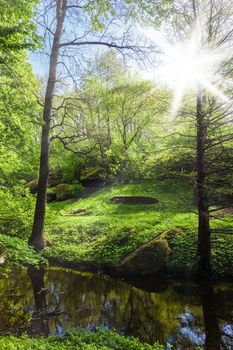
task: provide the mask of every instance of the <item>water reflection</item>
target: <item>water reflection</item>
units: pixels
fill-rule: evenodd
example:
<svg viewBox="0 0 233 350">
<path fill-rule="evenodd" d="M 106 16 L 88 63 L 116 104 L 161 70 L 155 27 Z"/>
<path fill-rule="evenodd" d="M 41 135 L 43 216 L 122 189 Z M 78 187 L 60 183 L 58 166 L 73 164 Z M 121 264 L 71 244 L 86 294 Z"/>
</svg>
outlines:
<svg viewBox="0 0 233 350">
<path fill-rule="evenodd" d="M 28 267 L 28 275 L 31 281 L 33 291 L 34 301 L 34 306 L 30 321 L 27 328 L 22 329 L 33 335 L 43 335 L 48 336 L 50 332 L 49 328 L 49 324 L 47 315 L 46 296 L 46 290 L 44 280 L 45 271 L 43 268 L 38 270 L 33 267 Z"/>
<path fill-rule="evenodd" d="M 217 311 L 215 304 L 214 297 L 214 289 L 211 283 L 206 283 L 201 285 L 203 315 L 205 328 L 205 348 L 208 350 L 214 349 L 216 350 L 220 350 L 221 348 L 221 334 L 218 322 Z"/>
<path fill-rule="evenodd" d="M 30 268 L 27 272 L 23 271 L 6 279 L 0 279 L 0 333 L 21 333 L 26 331 L 32 335 L 45 335 L 57 333 L 63 334 L 66 328 L 81 327 L 92 330 L 99 326 L 116 329 L 120 333 L 139 337 L 143 341 L 151 343 L 158 340 L 164 344 L 172 344 L 174 349 L 179 350 L 195 349 L 199 346 L 208 350 L 233 349 L 233 284 L 219 284 L 214 286 L 206 284 L 199 285 L 192 283 L 173 281 L 161 283 L 153 279 L 150 284 L 138 281 L 132 285 L 122 281 L 96 275 L 61 269 L 37 270 Z"/>
</svg>

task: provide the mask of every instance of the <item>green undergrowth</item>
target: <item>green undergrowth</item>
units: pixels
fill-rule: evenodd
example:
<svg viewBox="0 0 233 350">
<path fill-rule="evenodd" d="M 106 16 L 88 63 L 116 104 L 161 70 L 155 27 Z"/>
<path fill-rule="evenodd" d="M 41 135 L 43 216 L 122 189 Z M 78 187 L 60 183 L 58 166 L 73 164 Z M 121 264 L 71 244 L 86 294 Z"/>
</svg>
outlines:
<svg viewBox="0 0 233 350">
<path fill-rule="evenodd" d="M 101 190 L 89 197 L 74 201 L 68 201 L 60 203 L 50 203 L 48 212 L 46 228 L 46 236 L 53 242 L 52 247 L 45 250 L 45 257 L 52 258 L 64 262 L 84 262 L 112 267 L 116 266 L 123 258 L 145 243 L 167 230 L 181 227 L 185 230 L 195 230 L 197 218 L 194 209 L 193 197 L 191 188 L 180 183 L 168 182 L 142 182 L 144 183 L 119 185 L 106 188 Z M 147 205 L 143 204 L 137 205 L 112 204 L 110 199 L 115 196 L 147 196 L 156 198 L 159 202 L 154 204 Z"/>
<path fill-rule="evenodd" d="M 172 250 L 166 266 L 170 271 L 181 272 L 195 272 L 197 267 L 197 217 L 192 187 L 188 185 L 174 181 L 148 181 L 135 184 L 124 184 L 107 187 L 86 198 L 55 203 L 50 203 L 48 207 L 46 227 L 46 235 L 53 243 L 51 248 L 45 248 L 44 255 L 48 258 L 64 263 L 78 263 L 83 262 L 99 266 L 115 267 L 128 255 L 144 244 L 166 231 L 178 230 L 181 234 L 171 236 L 170 243 Z M 217 234 L 212 243 L 212 263 L 214 272 L 222 274 L 229 273 L 233 270 L 233 243 L 230 236 Z M 155 198 L 160 202 L 148 205 L 143 204 L 137 205 L 113 204 L 110 199 L 115 196 L 147 196 Z M 226 216 L 223 220 L 211 219 L 211 227 L 216 230 L 233 227 L 232 216 Z"/>
<path fill-rule="evenodd" d="M 52 203 L 48 203 L 45 230 L 46 238 L 52 241 L 52 246 L 44 250 L 42 254 L 38 254 L 28 247 L 26 238 L 22 235 L 22 239 L 8 235 L 0 235 L 0 273 L 6 273 L 12 269 L 31 264 L 37 265 L 41 262 L 45 263 L 47 259 L 63 264 L 70 264 L 74 266 L 80 263 L 90 264 L 101 268 L 115 268 L 130 254 L 143 245 L 157 237 L 165 232 L 171 234 L 169 241 L 171 253 L 167 262 L 167 267 L 170 272 L 195 272 L 197 267 L 197 217 L 192 188 L 185 184 L 173 181 L 160 181 L 152 182 L 148 181 L 143 183 L 117 185 L 104 188 L 98 191 L 87 198 Z M 223 219 L 211 218 L 211 226 L 214 230 L 212 237 L 212 266 L 215 273 L 222 275 L 232 275 L 233 267 L 233 243 L 232 234 L 221 234 L 222 231 L 227 230 L 233 233 L 233 215 L 225 215 Z M 113 196 L 147 196 L 156 198 L 159 202 L 147 205 L 143 204 L 137 205 L 114 204 L 110 201 Z M 6 263 L 1 263 L 2 256 Z M 172 234 L 173 230 L 177 234 Z"/>
<path fill-rule="evenodd" d="M 213 271 L 219 275 L 227 275 L 232 276 L 233 274 L 233 235 L 231 234 L 228 235 L 224 234 L 220 234 L 213 237 L 212 238 L 212 248 L 211 252 L 212 262 Z"/>
<path fill-rule="evenodd" d="M 0 337 L 0 346 L 2 350 L 75 350 L 144 350 L 161 350 L 165 348 L 158 344 L 151 345 L 142 343 L 135 338 L 122 336 L 112 331 L 101 329 L 95 332 L 89 332 L 79 329 L 68 331 L 65 336 L 51 336 L 47 338 L 30 338 L 25 335 L 19 338 L 11 336 Z"/>
<path fill-rule="evenodd" d="M 46 260 L 41 254 L 37 253 L 31 248 L 28 246 L 27 241 L 19 238 L 1 234 L 0 237 L 0 262 L 1 260 L 0 268 L 1 266 L 0 273 L 2 275 L 6 275 L 14 269 L 18 269 L 30 265 L 38 266 L 42 264 L 46 264 Z"/>
</svg>

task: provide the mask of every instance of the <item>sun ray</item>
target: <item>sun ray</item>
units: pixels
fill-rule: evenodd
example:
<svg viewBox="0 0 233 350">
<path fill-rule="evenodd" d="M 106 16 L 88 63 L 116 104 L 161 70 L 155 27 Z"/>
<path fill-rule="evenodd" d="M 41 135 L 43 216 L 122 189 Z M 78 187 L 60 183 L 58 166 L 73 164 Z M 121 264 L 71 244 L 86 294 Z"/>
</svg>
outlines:
<svg viewBox="0 0 233 350">
<path fill-rule="evenodd" d="M 223 103 L 228 104 L 230 103 L 230 99 L 219 89 L 216 86 L 206 79 L 201 78 L 203 77 L 198 76 L 197 79 L 201 86 L 214 95 L 220 99 Z"/>
<path fill-rule="evenodd" d="M 176 93 L 174 94 L 170 110 L 169 114 L 171 117 L 171 119 L 174 119 L 176 116 L 180 108 L 180 106 L 184 97 L 184 96 L 186 81 L 185 79 L 181 79 L 178 83 L 176 87 Z"/>
<path fill-rule="evenodd" d="M 172 119 L 177 115 L 181 106 L 185 95 L 192 91 L 196 93 L 196 89 L 198 84 L 211 94 L 221 101 L 225 105 L 229 106 L 231 102 L 221 89 L 217 86 L 224 86 L 224 82 L 221 77 L 218 76 L 218 70 L 222 63 L 229 58 L 228 48 L 225 49 L 216 47 L 214 42 L 210 42 L 204 46 L 202 44 L 202 39 L 204 31 L 202 23 L 205 23 L 205 20 L 199 18 L 196 23 L 189 37 L 186 41 L 176 42 L 175 44 L 168 41 L 165 37 L 162 32 L 154 31 L 149 29 L 144 31 L 145 34 L 159 46 L 162 53 L 163 54 L 159 71 L 160 81 L 165 82 L 174 91 L 169 113 Z"/>
<path fill-rule="evenodd" d="M 167 65 L 165 64 L 164 68 L 166 79 L 174 82 L 174 95 L 170 111 L 171 116 L 173 119 L 178 112 L 182 103 L 184 96 L 191 89 L 196 90 L 197 83 L 219 99 L 226 104 L 230 102 L 226 95 L 215 85 L 211 82 L 216 78 L 215 71 L 219 62 L 222 62 L 226 55 L 223 51 L 219 52 L 216 50 L 212 50 L 209 48 L 202 49 L 200 43 L 200 29 L 194 30 L 188 42 L 179 44 L 174 46 L 164 45 L 164 54 L 168 57 L 168 61 Z"/>
</svg>

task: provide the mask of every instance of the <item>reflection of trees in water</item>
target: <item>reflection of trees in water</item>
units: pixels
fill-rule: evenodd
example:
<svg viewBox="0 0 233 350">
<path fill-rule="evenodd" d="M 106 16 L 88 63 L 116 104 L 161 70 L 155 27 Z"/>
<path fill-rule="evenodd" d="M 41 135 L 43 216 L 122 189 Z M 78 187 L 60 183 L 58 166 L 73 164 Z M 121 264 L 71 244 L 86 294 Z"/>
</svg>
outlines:
<svg viewBox="0 0 233 350">
<path fill-rule="evenodd" d="M 69 316 L 67 321 L 65 327 L 79 326 L 90 329 L 100 325 L 107 327 L 115 328 L 120 331 L 124 331 L 128 334 L 133 334 L 137 333 L 136 335 L 148 333 L 148 324 L 153 325 L 152 335 L 155 329 L 161 328 L 152 323 L 156 310 L 151 310 L 152 304 L 157 309 L 151 294 L 145 292 L 121 282 L 101 278 L 97 276 L 76 274 L 67 272 L 65 283 L 59 282 L 57 274 L 61 272 L 52 271 L 52 273 L 48 272 L 48 277 L 50 286 L 48 290 L 47 301 L 51 308 L 59 304 L 61 309 L 65 306 L 66 312 Z M 54 320 L 50 320 L 50 327 L 55 330 Z M 57 318 L 62 320 L 63 314 Z M 55 292 L 59 290 L 59 293 Z"/>
<path fill-rule="evenodd" d="M 153 304 L 157 310 L 157 307 L 151 297 L 152 295 L 130 286 L 124 283 L 96 277 L 77 275 L 72 274 L 66 281 L 67 283 L 59 287 L 63 293 L 60 293 L 60 305 L 66 305 L 66 311 L 69 316 L 69 320 L 66 326 L 79 326 L 90 329 L 100 325 L 107 327 L 115 328 L 120 331 L 124 331 L 128 334 L 133 334 L 137 333 L 136 335 L 148 333 L 148 324 L 153 325 L 153 331 L 158 328 L 154 322 L 153 316 L 155 313 L 151 308 Z M 49 276 L 50 282 L 55 283 L 56 279 L 56 275 L 52 274 L 52 282 Z M 51 301 L 53 296 L 49 296 Z"/>
<path fill-rule="evenodd" d="M 225 321 L 232 319 L 232 314 L 225 305 L 233 305 L 233 288 L 217 288 L 214 295 L 213 288 L 209 285 L 198 287 L 194 284 L 188 284 L 176 282 L 170 282 L 168 286 L 153 292 L 148 292 L 123 282 L 95 275 L 78 273 L 56 269 L 46 271 L 30 269 L 26 275 L 23 271 L 20 275 L 4 280 L 0 280 L 0 311 L 3 316 L 0 325 L 0 329 L 19 333 L 26 331 L 33 335 L 45 335 L 56 332 L 62 332 L 67 328 L 79 326 L 88 329 L 92 329 L 100 325 L 115 329 L 128 335 L 134 335 L 146 342 L 153 342 L 157 340 L 165 344 L 169 340 L 175 344 L 174 349 L 191 349 L 194 344 L 203 344 L 204 330 L 206 330 L 206 350 L 232 349 L 233 327 Z"/>
<path fill-rule="evenodd" d="M 201 286 L 202 296 L 202 302 L 203 314 L 205 329 L 205 333 L 206 337 L 205 342 L 205 349 L 208 350 L 220 350 L 221 348 L 221 333 L 219 327 L 217 316 L 215 303 L 214 298 L 214 291 L 213 287 L 210 283 L 206 283 Z"/>
<path fill-rule="evenodd" d="M 20 272 L 20 278 L 10 276 L 9 278 L 4 278 L 0 279 L 0 320 L 1 318 L 0 326 L 0 330 L 1 334 L 8 332 L 14 333 L 16 328 L 20 328 L 25 326 L 30 322 L 32 308 L 31 308 L 33 297 L 30 280 L 28 280 L 27 275 L 25 271 Z"/>
<path fill-rule="evenodd" d="M 44 268 L 36 269 L 32 266 L 28 268 L 28 275 L 31 281 L 32 285 L 33 292 L 34 298 L 34 309 L 31 321 L 26 330 L 31 335 L 41 335 L 48 336 L 50 332 L 49 329 L 46 306 L 46 292 L 44 280 L 45 271 Z"/>
<path fill-rule="evenodd" d="M 214 292 L 214 289 L 211 283 L 203 283 L 199 286 L 202 309 L 202 318 L 196 316 L 198 315 L 187 310 L 182 313 L 179 318 L 180 323 L 175 336 L 171 342 L 174 346 L 174 349 L 184 350 L 189 349 L 196 349 L 196 346 L 200 346 L 200 348 L 207 350 L 233 350 L 233 326 L 225 323 L 225 326 L 220 326 L 219 315 L 223 316 L 222 311 L 221 304 L 216 303 Z"/>
<path fill-rule="evenodd" d="M 171 287 L 159 293 L 148 293 L 122 282 L 110 279 L 105 279 L 97 276 L 77 274 L 66 272 L 65 283 L 58 282 L 61 271 L 52 271 L 47 273 L 50 283 L 50 291 L 55 290 L 52 286 L 56 285 L 56 287 L 60 292 L 56 299 L 59 305 L 65 305 L 65 309 L 68 317 L 65 327 L 80 326 L 84 328 L 91 329 L 99 325 L 114 328 L 121 332 L 131 335 L 138 336 L 145 341 L 152 342 L 157 339 L 165 343 L 170 334 L 174 333 L 177 327 L 177 322 L 176 315 L 182 313 L 189 297 L 180 295 L 176 293 L 175 289 Z M 53 304 L 53 296 L 48 292 L 47 300 L 49 305 Z M 200 314 L 201 310 L 199 306 L 194 306 L 194 311 Z M 50 320 L 50 328 L 55 330 L 54 320 Z M 58 319 L 63 317 L 58 316 Z"/>
<path fill-rule="evenodd" d="M 143 341 L 152 342 L 155 340 L 159 340 L 164 343 L 173 335 L 178 349 L 191 349 L 192 345 L 203 344 L 204 340 L 204 330 L 206 330 L 206 350 L 216 350 L 220 349 L 220 340 L 221 335 L 219 330 L 217 313 L 216 313 L 213 289 L 210 285 L 206 285 L 201 288 L 191 284 L 186 291 L 181 283 L 171 283 L 168 288 L 160 292 L 154 293 L 148 293 L 124 283 L 118 281 L 91 275 L 84 275 L 70 273 L 66 274 L 66 279 L 64 285 L 61 281 L 58 285 L 59 276 L 53 270 L 49 277 L 50 285 L 56 285 L 59 292 L 55 299 L 57 304 L 65 308 L 69 316 L 65 327 L 76 326 L 80 326 L 88 329 L 92 329 L 98 325 L 114 328 L 123 333 L 139 336 Z M 186 309 L 190 310 L 193 318 L 189 323 L 185 325 L 179 322 L 178 316 L 183 314 Z M 221 313 L 221 304 L 218 309 Z M 52 294 L 50 298 L 52 302 Z"/>
<path fill-rule="evenodd" d="M 32 266 L 28 268 L 28 275 L 31 281 L 32 285 L 34 298 L 35 304 L 35 308 L 34 313 L 37 314 L 44 314 L 46 311 L 46 292 L 44 280 L 45 270 L 44 268 L 38 269 L 33 268 Z"/>
</svg>

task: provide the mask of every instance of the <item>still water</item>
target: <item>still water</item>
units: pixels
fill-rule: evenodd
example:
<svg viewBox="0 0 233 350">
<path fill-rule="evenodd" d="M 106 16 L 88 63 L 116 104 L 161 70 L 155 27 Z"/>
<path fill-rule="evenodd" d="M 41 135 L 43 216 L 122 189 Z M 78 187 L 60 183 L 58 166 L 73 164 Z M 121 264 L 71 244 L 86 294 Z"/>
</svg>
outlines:
<svg viewBox="0 0 233 350">
<path fill-rule="evenodd" d="M 172 344 L 174 349 L 181 350 L 194 349 L 198 347 L 209 350 L 228 349 L 233 349 L 233 283 L 219 283 L 214 285 L 202 284 L 181 281 L 148 279 L 144 281 L 137 281 L 127 282 L 94 274 L 55 268 L 51 268 L 46 271 L 41 270 L 36 272 L 34 270 L 22 271 L 8 277 L 0 279 L 0 334 L 20 334 L 25 331 L 32 335 L 63 334 L 66 329 L 74 327 L 82 327 L 89 330 L 94 330 L 99 326 L 115 329 L 122 334 L 135 336 L 146 342 L 152 343 L 158 340 L 168 350 L 168 344 Z"/>
</svg>

